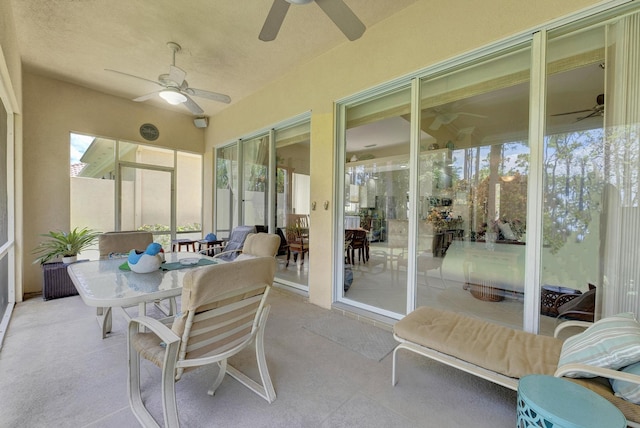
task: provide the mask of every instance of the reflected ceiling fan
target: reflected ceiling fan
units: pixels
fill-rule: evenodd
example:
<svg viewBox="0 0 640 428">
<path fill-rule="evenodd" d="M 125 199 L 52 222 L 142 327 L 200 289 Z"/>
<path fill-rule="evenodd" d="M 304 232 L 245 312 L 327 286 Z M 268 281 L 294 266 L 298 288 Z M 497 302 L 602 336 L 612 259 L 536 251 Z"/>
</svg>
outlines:
<svg viewBox="0 0 640 428">
<path fill-rule="evenodd" d="M 157 81 L 151 80 L 119 71 L 110 69 L 104 69 L 107 71 L 116 73 L 159 85 L 163 89 L 133 99 L 133 101 L 140 102 L 146 101 L 158 95 L 170 104 L 175 105 L 183 104 L 195 115 L 201 115 L 205 112 L 191 97 L 192 96 L 203 98 L 228 104 L 232 101 L 229 96 L 214 92 L 189 87 L 188 82 L 185 80 L 186 72 L 175 65 L 175 54 L 181 50 L 180 44 L 169 42 L 166 44 L 173 54 L 173 61 L 169 68 L 169 73 L 159 75 Z"/>
<path fill-rule="evenodd" d="M 486 119 L 488 116 L 478 114 L 462 112 L 450 112 L 435 110 L 435 118 L 429 127 L 429 129 L 434 130 L 438 130 L 443 125 L 449 125 L 454 121 L 460 116 L 466 116 L 479 118 Z"/>
<path fill-rule="evenodd" d="M 314 1 L 345 35 L 349 40 L 353 41 L 361 37 L 364 32 L 366 27 L 347 5 L 341 0 L 274 0 L 274 1 L 258 38 L 263 41 L 271 41 L 275 39 L 283 22 L 289 8 L 290 4 L 301 5 L 310 3 Z"/>
<path fill-rule="evenodd" d="M 580 121 L 591 117 L 598 116 L 604 116 L 604 102 L 605 94 L 599 94 L 596 98 L 596 104 L 593 108 L 589 109 L 567 112 L 550 115 L 553 116 L 560 116 L 576 114 L 583 113 L 589 113 L 588 115 L 576 118 L 576 121 Z"/>
</svg>

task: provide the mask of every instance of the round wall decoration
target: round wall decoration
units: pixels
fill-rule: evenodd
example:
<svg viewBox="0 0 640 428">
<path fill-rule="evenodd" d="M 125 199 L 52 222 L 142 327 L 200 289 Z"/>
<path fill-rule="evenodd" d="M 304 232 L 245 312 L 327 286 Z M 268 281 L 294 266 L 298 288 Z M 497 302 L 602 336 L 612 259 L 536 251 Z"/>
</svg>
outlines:
<svg viewBox="0 0 640 428">
<path fill-rule="evenodd" d="M 142 124 L 139 130 L 140 134 L 145 140 L 152 141 L 156 140 L 159 136 L 159 132 L 158 128 L 154 125 L 149 123 Z"/>
</svg>

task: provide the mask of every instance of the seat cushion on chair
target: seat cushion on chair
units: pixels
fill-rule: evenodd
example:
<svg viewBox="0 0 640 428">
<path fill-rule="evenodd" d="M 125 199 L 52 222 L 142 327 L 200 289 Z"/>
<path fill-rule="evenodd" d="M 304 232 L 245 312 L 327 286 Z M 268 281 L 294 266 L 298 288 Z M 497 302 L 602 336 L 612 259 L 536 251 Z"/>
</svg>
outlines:
<svg viewBox="0 0 640 428">
<path fill-rule="evenodd" d="M 394 333 L 401 338 L 457 358 L 506 376 L 518 379 L 529 374 L 538 374 L 553 375 L 556 369 L 562 346 L 562 341 L 556 338 L 538 335 L 514 329 L 456 313 L 427 307 L 419 307 L 394 325 Z"/>
<path fill-rule="evenodd" d="M 160 338 L 156 334 L 148 332 L 149 333 L 137 333 L 132 337 L 131 344 L 142 357 L 150 361 L 162 369 L 164 359 L 165 349 Z"/>
</svg>

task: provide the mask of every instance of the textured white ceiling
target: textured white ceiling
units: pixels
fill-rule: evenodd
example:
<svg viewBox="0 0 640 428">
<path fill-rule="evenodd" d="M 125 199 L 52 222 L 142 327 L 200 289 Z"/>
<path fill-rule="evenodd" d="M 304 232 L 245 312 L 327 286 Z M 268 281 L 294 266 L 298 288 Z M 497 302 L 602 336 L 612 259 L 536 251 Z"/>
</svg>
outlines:
<svg viewBox="0 0 640 428">
<path fill-rule="evenodd" d="M 182 51 L 176 55 L 176 65 L 187 72 L 190 87 L 227 94 L 236 102 L 263 87 L 297 64 L 305 62 L 342 43 L 351 43 L 329 19 L 316 4 L 291 6 L 276 40 L 268 43 L 257 39 L 273 0 L 11 0 L 15 16 L 18 41 L 25 69 L 110 94 L 131 99 L 159 89 L 158 85 L 105 71 L 113 69 L 152 80 L 167 72 L 173 56 L 166 43 L 172 41 L 182 45 Z M 411 4 L 417 0 L 344 0 L 368 28 Z M 224 108 L 225 104 L 193 97 L 210 117 Z M 148 102 L 186 114 L 191 114 L 184 106 L 171 107 L 157 97 Z"/>
</svg>

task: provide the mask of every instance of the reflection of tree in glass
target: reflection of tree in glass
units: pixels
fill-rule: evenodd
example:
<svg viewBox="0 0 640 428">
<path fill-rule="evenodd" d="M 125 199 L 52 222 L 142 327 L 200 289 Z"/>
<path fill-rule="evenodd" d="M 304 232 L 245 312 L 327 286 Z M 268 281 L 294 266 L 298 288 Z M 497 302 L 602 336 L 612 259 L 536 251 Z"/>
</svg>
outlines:
<svg viewBox="0 0 640 428">
<path fill-rule="evenodd" d="M 227 165 L 227 161 L 224 159 L 218 159 L 217 163 L 216 172 L 216 183 L 218 189 L 224 189 L 228 188 L 229 182 Z"/>
<path fill-rule="evenodd" d="M 551 252 L 555 254 L 572 236 L 580 242 L 589 234 L 589 226 L 592 219 L 590 213 L 598 208 L 602 187 L 602 181 L 597 179 L 603 170 L 603 136 L 601 130 L 588 130 L 569 133 L 551 135 L 546 138 L 543 176 L 544 180 L 544 216 L 543 221 L 544 245 L 550 247 Z"/>
</svg>

